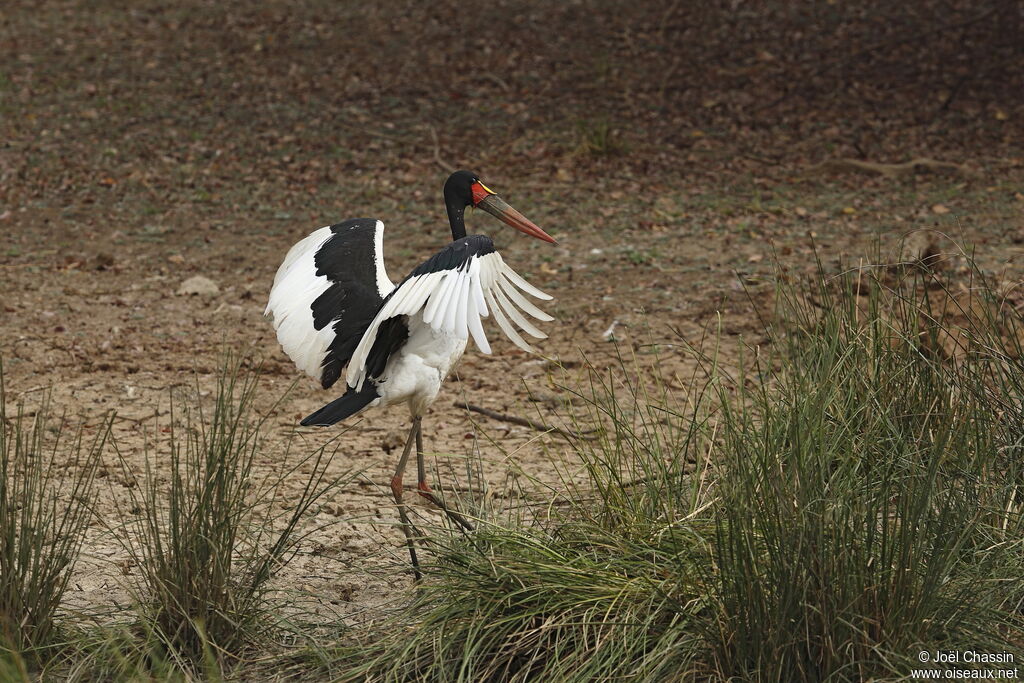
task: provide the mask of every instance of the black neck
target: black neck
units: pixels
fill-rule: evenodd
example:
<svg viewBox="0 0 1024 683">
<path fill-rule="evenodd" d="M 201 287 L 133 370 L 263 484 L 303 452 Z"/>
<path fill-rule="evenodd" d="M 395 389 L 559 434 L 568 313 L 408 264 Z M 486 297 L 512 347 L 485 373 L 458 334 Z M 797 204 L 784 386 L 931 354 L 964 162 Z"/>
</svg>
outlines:
<svg viewBox="0 0 1024 683">
<path fill-rule="evenodd" d="M 465 206 L 464 202 L 445 196 L 447 212 L 452 234 L 453 241 L 460 239 L 466 236 L 466 231 L 464 219 Z"/>
</svg>

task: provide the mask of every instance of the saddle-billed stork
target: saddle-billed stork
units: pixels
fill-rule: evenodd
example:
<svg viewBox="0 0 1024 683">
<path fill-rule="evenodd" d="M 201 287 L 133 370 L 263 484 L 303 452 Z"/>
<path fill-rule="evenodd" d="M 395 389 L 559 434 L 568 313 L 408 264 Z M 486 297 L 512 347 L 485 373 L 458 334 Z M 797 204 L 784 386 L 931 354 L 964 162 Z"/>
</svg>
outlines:
<svg viewBox="0 0 1024 683">
<path fill-rule="evenodd" d="M 525 298 L 521 292 L 546 301 L 552 298 L 528 283 L 502 260 L 489 236 L 466 234 L 464 215 L 466 207 L 480 208 L 523 233 L 554 244 L 554 239 L 482 184 L 476 174 L 463 170 L 454 172 L 445 183 L 443 193 L 453 241 L 417 267 L 396 287 L 388 277 L 383 260 L 383 222 L 361 217 L 318 229 L 289 250 L 275 277 L 265 314 L 272 314 L 278 341 L 297 367 L 319 381 L 325 390 L 335 384 L 345 367 L 346 392 L 300 422 L 304 425 L 330 426 L 369 407 L 383 407 L 406 403 L 412 415 L 412 424 L 391 484 L 417 580 L 420 576 L 412 529 L 403 500 L 402 478 L 414 441 L 416 448 L 419 493 L 441 509 L 465 530 L 473 530 L 471 522 L 438 499 L 427 484 L 421 433 L 421 419 L 440 391 L 441 385 L 464 352 L 470 335 L 484 354 L 491 352 L 480 318 L 491 315 L 512 342 L 528 352 L 533 350 L 511 323 L 535 338 L 546 338 L 522 313 L 544 322 L 554 320 Z"/>
</svg>

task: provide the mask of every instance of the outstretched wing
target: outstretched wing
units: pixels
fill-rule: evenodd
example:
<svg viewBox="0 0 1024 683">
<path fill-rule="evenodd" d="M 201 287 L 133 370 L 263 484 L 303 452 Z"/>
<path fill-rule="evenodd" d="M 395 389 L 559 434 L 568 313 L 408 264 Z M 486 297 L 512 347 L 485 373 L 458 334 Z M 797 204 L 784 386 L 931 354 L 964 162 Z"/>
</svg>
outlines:
<svg viewBox="0 0 1024 683">
<path fill-rule="evenodd" d="M 553 297 L 532 286 L 506 264 L 495 250 L 491 238 L 480 235 L 471 235 L 453 242 L 415 269 L 387 298 L 367 328 L 351 357 L 346 376 L 348 386 L 361 387 L 367 376 L 367 359 L 379 355 L 378 332 L 390 328 L 397 317 L 421 314 L 425 323 L 463 339 L 473 338 L 479 349 L 488 355 L 491 351 L 481 320 L 493 313 L 495 321 L 512 342 L 530 353 L 534 350 L 519 334 L 512 322 L 529 335 L 541 339 L 547 336 L 527 319 L 523 313 L 541 321 L 554 320 L 524 297 L 522 291 L 538 299 L 549 300 Z"/>
<path fill-rule="evenodd" d="M 335 383 L 363 335 L 394 286 L 387 275 L 383 260 L 383 222 L 360 217 L 317 230 L 291 248 L 277 272 L 265 314 L 271 314 L 279 343 L 299 368 L 320 381 L 325 390 Z"/>
</svg>

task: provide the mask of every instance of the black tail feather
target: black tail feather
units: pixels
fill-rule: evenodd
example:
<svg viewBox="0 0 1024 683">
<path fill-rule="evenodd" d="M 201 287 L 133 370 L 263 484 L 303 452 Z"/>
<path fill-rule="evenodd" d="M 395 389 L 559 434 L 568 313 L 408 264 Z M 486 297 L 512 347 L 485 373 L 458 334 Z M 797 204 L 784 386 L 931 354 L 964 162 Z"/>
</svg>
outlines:
<svg viewBox="0 0 1024 683">
<path fill-rule="evenodd" d="M 367 382 L 361 390 L 350 389 L 345 394 L 319 409 L 301 421 L 301 426 L 329 426 L 359 412 L 375 399 L 379 397 L 375 386 Z"/>
</svg>

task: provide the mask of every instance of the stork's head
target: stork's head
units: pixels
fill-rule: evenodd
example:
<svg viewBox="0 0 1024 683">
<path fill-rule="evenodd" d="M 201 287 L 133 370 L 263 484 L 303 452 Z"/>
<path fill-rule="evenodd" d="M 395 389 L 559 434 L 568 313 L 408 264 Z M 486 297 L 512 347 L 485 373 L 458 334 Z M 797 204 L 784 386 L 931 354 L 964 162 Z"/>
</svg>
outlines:
<svg viewBox="0 0 1024 683">
<path fill-rule="evenodd" d="M 459 169 L 450 175 L 444 186 L 444 195 L 450 216 L 455 209 L 461 214 L 465 207 L 470 206 L 484 210 L 508 225 L 526 234 L 551 243 L 556 243 L 553 238 L 511 206 L 498 197 L 496 193 L 485 186 L 473 172 Z"/>
</svg>

